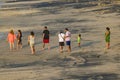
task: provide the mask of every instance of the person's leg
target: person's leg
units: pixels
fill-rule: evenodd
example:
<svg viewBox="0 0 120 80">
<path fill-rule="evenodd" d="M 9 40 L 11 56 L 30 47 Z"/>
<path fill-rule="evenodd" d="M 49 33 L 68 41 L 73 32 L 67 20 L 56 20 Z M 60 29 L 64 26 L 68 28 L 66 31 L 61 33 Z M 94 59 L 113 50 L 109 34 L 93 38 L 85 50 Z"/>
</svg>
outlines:
<svg viewBox="0 0 120 80">
<path fill-rule="evenodd" d="M 71 45 L 69 45 L 68 48 L 68 52 L 71 52 Z"/>
<path fill-rule="evenodd" d="M 15 46 L 13 42 L 12 44 L 12 48 L 15 49 Z"/>
<path fill-rule="evenodd" d="M 35 54 L 35 46 L 33 46 L 33 54 Z"/>
<path fill-rule="evenodd" d="M 12 50 L 12 43 L 9 43 L 10 49 L 11 52 Z"/>
<path fill-rule="evenodd" d="M 78 47 L 80 47 L 80 43 L 78 43 Z"/>
<path fill-rule="evenodd" d="M 108 42 L 108 50 L 110 47 L 110 42 Z"/>
<path fill-rule="evenodd" d="M 45 48 L 45 43 L 43 41 L 43 51 Z"/>
<path fill-rule="evenodd" d="M 19 45 L 22 50 L 22 43 Z"/>
<path fill-rule="evenodd" d="M 106 42 L 106 49 L 109 49 L 109 42 Z"/>
<path fill-rule="evenodd" d="M 71 41 L 68 41 L 68 52 L 71 52 Z"/>
<path fill-rule="evenodd" d="M 17 39 L 17 51 L 19 48 L 19 41 Z"/>
<path fill-rule="evenodd" d="M 61 46 L 61 51 L 63 54 L 63 46 Z"/>
<path fill-rule="evenodd" d="M 48 42 L 48 50 L 50 50 L 50 44 Z"/>
<path fill-rule="evenodd" d="M 32 54 L 34 54 L 34 50 L 32 44 L 31 47 L 30 45 Z"/>
<path fill-rule="evenodd" d="M 61 46 L 59 46 L 59 52 L 61 52 Z"/>
</svg>

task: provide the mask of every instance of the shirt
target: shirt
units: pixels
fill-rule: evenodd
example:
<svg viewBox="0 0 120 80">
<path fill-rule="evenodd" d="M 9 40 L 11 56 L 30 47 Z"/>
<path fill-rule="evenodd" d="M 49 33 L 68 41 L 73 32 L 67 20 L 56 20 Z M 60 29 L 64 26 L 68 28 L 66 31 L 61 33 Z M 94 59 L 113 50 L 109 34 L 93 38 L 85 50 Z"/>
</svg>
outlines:
<svg viewBox="0 0 120 80">
<path fill-rule="evenodd" d="M 44 39 L 49 39 L 49 31 L 48 30 L 44 30 L 43 32 L 44 36 Z"/>
<path fill-rule="evenodd" d="M 64 42 L 65 33 L 64 35 L 64 33 L 60 33 L 59 35 L 58 33 L 59 42 Z"/>
<path fill-rule="evenodd" d="M 12 43 L 15 41 L 16 37 L 16 35 L 14 34 L 9 33 L 8 36 L 8 40 L 11 44 Z"/>
<path fill-rule="evenodd" d="M 65 41 L 70 41 L 71 39 L 71 34 L 68 30 L 65 35 L 66 36 Z"/>
</svg>

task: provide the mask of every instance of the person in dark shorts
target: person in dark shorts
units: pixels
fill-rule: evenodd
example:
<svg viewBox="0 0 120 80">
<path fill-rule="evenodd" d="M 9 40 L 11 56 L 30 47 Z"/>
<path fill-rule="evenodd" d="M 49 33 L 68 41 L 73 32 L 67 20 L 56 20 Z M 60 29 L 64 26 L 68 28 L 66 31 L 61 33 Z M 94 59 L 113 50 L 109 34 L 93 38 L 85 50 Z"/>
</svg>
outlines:
<svg viewBox="0 0 120 80">
<path fill-rule="evenodd" d="M 18 30 L 17 39 L 17 49 L 22 48 L 22 34 L 21 30 Z"/>
<path fill-rule="evenodd" d="M 71 52 L 71 32 L 67 29 L 69 28 L 65 28 L 65 39 L 68 50 L 68 52 Z"/>
<path fill-rule="evenodd" d="M 64 41 L 65 34 L 61 31 L 60 32 L 58 35 L 59 40 L 60 52 L 63 53 Z"/>
<path fill-rule="evenodd" d="M 48 44 L 48 49 L 50 49 L 49 40 L 50 33 L 48 29 L 47 30 L 47 26 L 44 27 L 43 36 L 43 51 L 45 48 L 45 44 Z"/>
</svg>

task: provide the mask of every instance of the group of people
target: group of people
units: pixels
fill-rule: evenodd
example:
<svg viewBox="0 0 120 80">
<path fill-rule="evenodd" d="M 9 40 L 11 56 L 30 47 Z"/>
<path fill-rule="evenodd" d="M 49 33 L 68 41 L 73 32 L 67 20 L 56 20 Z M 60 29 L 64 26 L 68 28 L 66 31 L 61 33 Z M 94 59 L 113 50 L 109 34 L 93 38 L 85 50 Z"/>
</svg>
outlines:
<svg viewBox="0 0 120 80">
<path fill-rule="evenodd" d="M 68 28 L 65 28 L 64 32 L 62 31 L 60 31 L 58 35 L 59 43 L 59 50 L 62 54 L 63 53 L 63 49 L 65 45 L 66 42 L 67 50 L 69 52 L 71 52 L 71 33 Z M 13 30 L 9 30 L 11 31 L 8 33 L 7 41 L 8 40 L 10 47 L 10 51 L 11 51 L 15 49 L 14 44 L 15 40 L 17 40 L 17 49 L 23 48 L 22 47 L 22 34 L 21 30 L 18 30 L 18 31 L 17 35 L 15 35 Z M 43 37 L 43 47 L 42 47 L 44 51 L 46 45 L 48 45 L 48 49 L 50 49 L 50 43 L 49 45 L 50 41 L 50 33 L 46 25 L 44 28 L 44 29 L 42 37 Z M 28 43 L 30 46 L 32 54 L 35 54 L 35 35 L 33 31 L 32 31 L 28 37 Z M 110 33 L 111 35 L 110 28 L 108 27 L 106 27 L 105 38 L 106 44 L 106 48 L 109 49 L 110 47 Z M 79 47 L 80 47 L 81 41 L 81 34 L 78 34 L 77 41 Z"/>
</svg>

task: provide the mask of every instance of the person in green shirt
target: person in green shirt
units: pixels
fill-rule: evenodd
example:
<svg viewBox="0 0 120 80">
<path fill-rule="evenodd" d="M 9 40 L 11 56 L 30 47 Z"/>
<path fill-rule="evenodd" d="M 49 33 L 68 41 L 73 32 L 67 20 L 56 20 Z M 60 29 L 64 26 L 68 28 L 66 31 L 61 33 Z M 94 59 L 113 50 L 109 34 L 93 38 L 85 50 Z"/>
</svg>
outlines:
<svg viewBox="0 0 120 80">
<path fill-rule="evenodd" d="M 106 48 L 109 49 L 110 47 L 110 33 L 111 35 L 110 28 L 108 27 L 106 27 L 105 38 L 106 44 Z"/>
<path fill-rule="evenodd" d="M 81 34 L 79 34 L 77 38 L 78 46 L 79 47 L 80 47 L 81 41 Z"/>
</svg>

